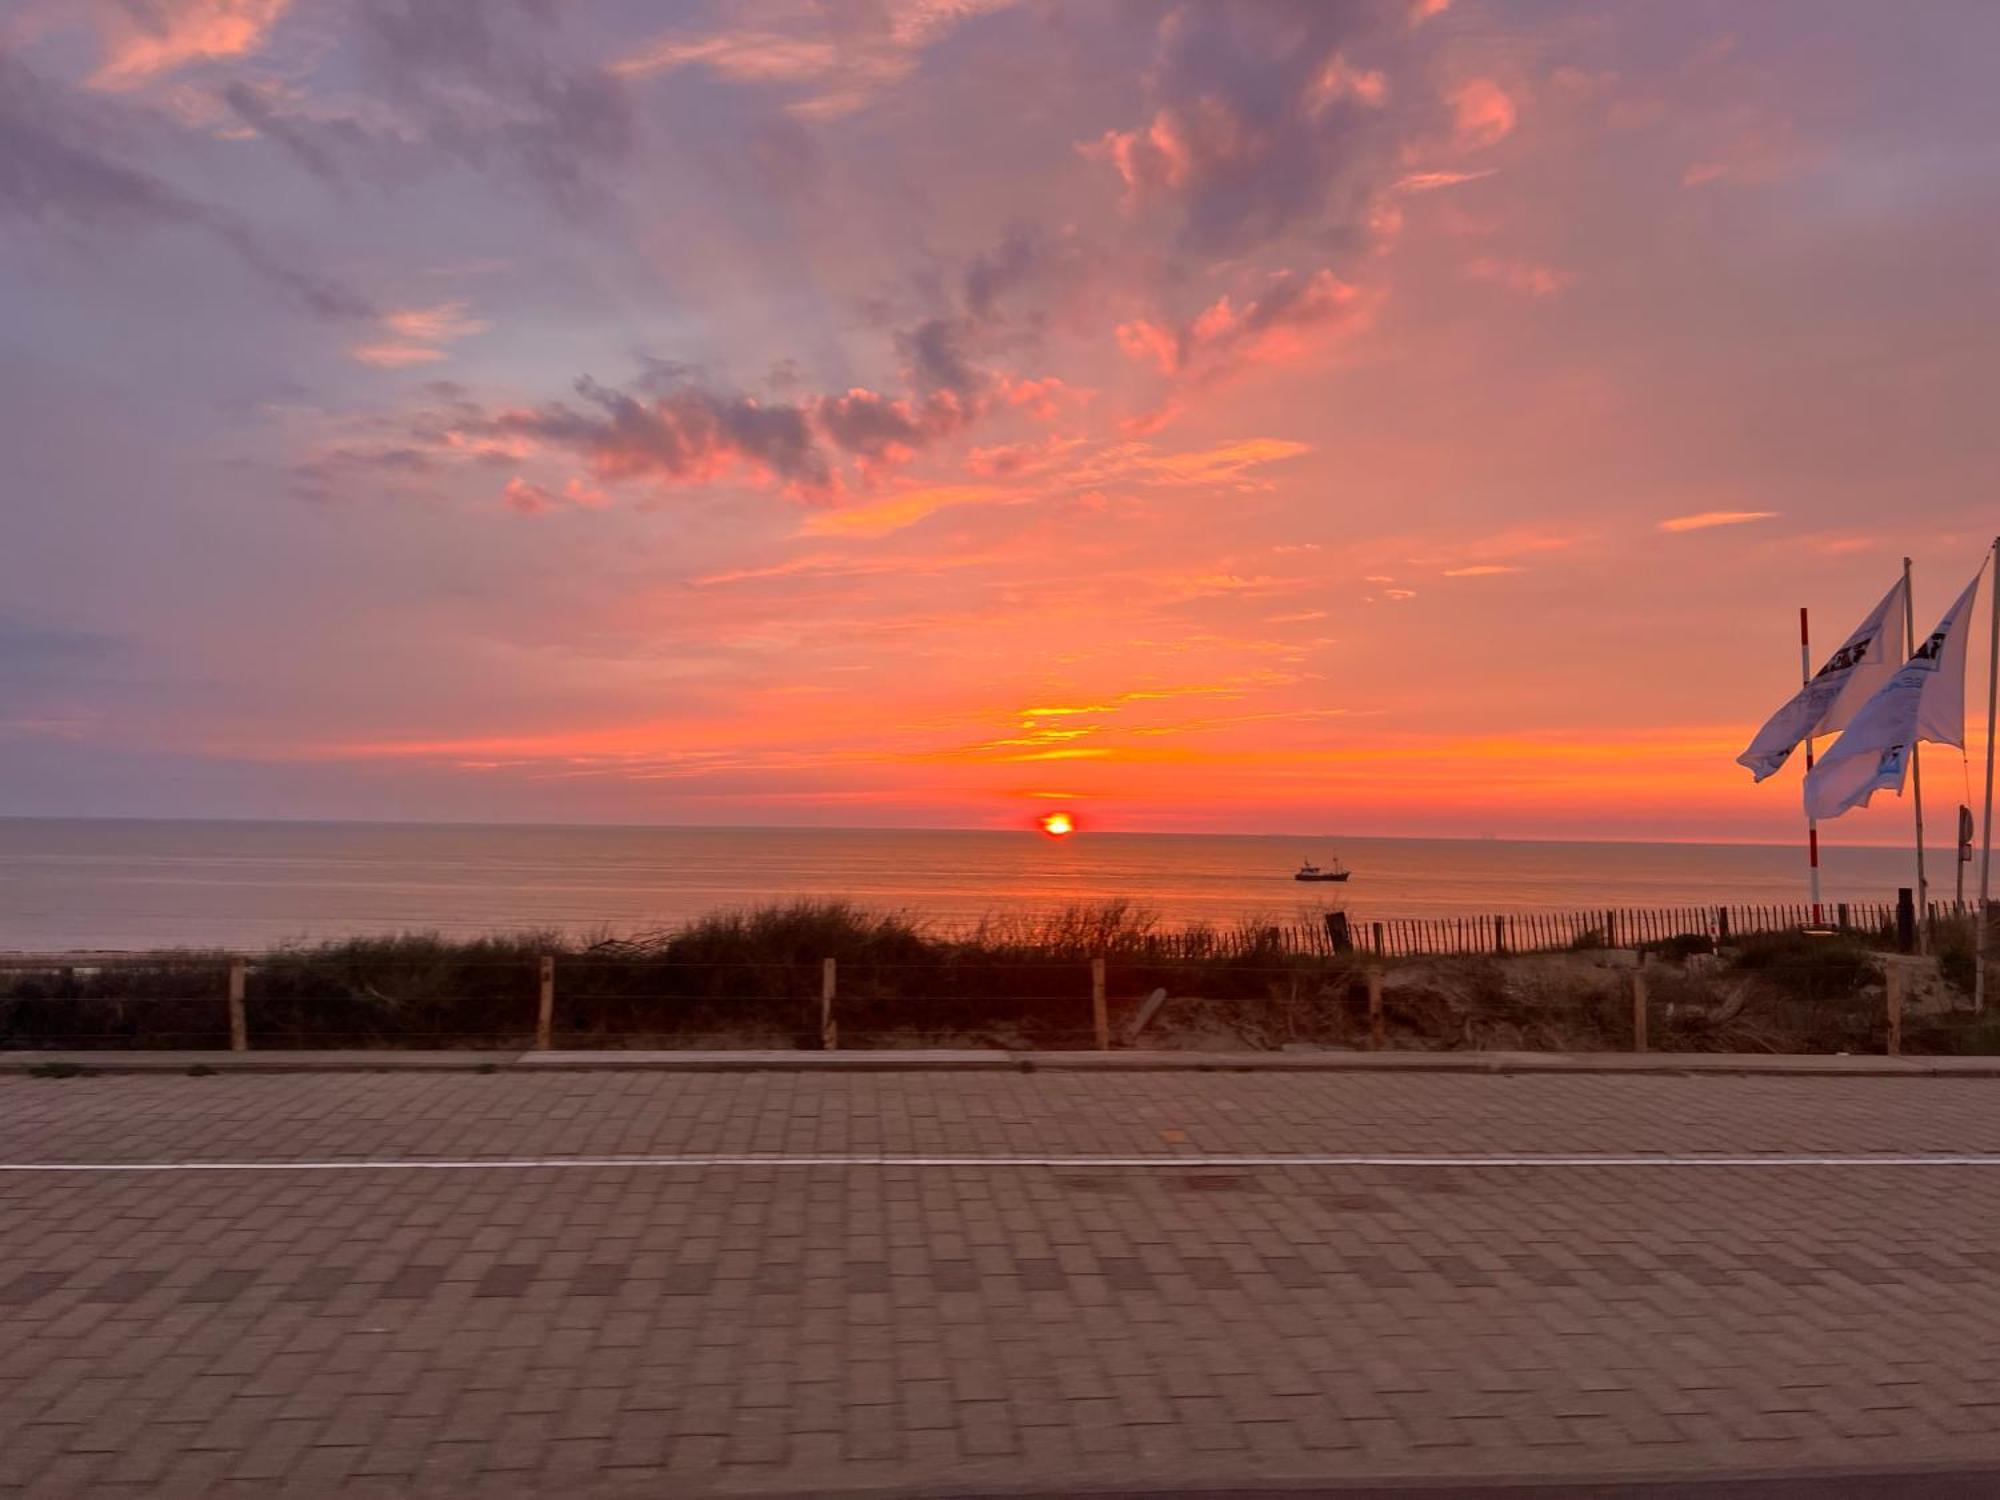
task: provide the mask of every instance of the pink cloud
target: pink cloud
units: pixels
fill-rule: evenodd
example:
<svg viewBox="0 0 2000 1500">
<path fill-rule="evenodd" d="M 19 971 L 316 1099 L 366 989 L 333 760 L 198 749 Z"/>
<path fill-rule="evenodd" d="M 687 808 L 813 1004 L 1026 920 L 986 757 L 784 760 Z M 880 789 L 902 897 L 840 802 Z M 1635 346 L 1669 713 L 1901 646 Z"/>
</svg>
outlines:
<svg viewBox="0 0 2000 1500">
<path fill-rule="evenodd" d="M 599 480 L 647 479 L 670 484 L 706 483 L 740 467 L 757 481 L 783 485 L 804 494 L 822 494 L 834 488 L 837 479 L 805 409 L 785 403 L 766 405 L 747 395 L 725 396 L 689 387 L 646 401 L 587 379 L 578 382 L 577 391 L 593 409 L 581 411 L 564 403 L 502 413 L 476 426 L 575 453 Z"/>
<path fill-rule="evenodd" d="M 104 6 L 104 13 L 111 18 L 104 61 L 89 80 L 93 87 L 112 90 L 129 89 L 195 62 L 242 57 L 260 51 L 270 30 L 287 11 L 292 0 L 163 0 L 143 6 Z"/>
<path fill-rule="evenodd" d="M 1323 269 L 1304 279 L 1288 271 L 1274 276 L 1264 290 L 1240 306 L 1225 293 L 1188 323 L 1174 328 L 1141 318 L 1116 327 L 1118 343 L 1129 356 L 1153 363 L 1163 374 L 1197 383 L 1215 380 L 1247 365 L 1280 363 L 1295 359 L 1326 338 L 1357 324 L 1366 300 L 1360 290 Z"/>
<path fill-rule="evenodd" d="M 1473 171 L 1443 170 L 1420 171 L 1406 174 L 1395 183 L 1395 190 L 1405 193 L 1420 193 L 1436 191 L 1493 176 L 1494 168 Z"/>
<path fill-rule="evenodd" d="M 1013 379 L 1002 377 L 1000 395 L 1006 403 L 1044 422 L 1054 421 L 1060 413 L 1059 402 L 1065 399 L 1077 402 L 1088 400 L 1090 393 L 1069 385 L 1059 377 L 1050 376 L 1037 379 Z"/>
<path fill-rule="evenodd" d="M 1388 87 L 1385 75 L 1381 71 L 1356 69 L 1339 53 L 1334 53 L 1309 86 L 1305 101 L 1307 113 L 1317 115 L 1340 100 L 1351 99 L 1370 107 L 1381 107 L 1387 99 Z"/>
<path fill-rule="evenodd" d="M 866 470 L 877 471 L 905 463 L 919 451 L 962 431 L 974 417 L 975 405 L 950 390 L 938 390 L 920 398 L 890 398 L 858 386 L 841 396 L 821 398 L 811 407 L 813 422 L 836 446 L 855 456 Z"/>
<path fill-rule="evenodd" d="M 442 346 L 488 331 L 490 323 L 470 315 L 464 301 L 453 301 L 429 306 L 392 310 L 382 315 L 380 322 L 393 337 L 388 341 L 355 346 L 348 352 L 356 361 L 379 368 L 394 369 L 441 361 L 449 357 Z"/>
<path fill-rule="evenodd" d="M 380 343 L 353 346 L 349 351 L 350 357 L 360 363 L 383 369 L 397 369 L 441 361 L 449 356 L 441 349 L 406 343 Z"/>
<path fill-rule="evenodd" d="M 1755 185 L 1768 183 L 1783 177 L 1798 164 L 1801 152 L 1788 121 L 1753 120 L 1741 126 L 1733 137 L 1719 149 L 1688 166 L 1682 176 L 1682 186 L 1692 188 L 1714 184 Z"/>
<path fill-rule="evenodd" d="M 925 50 L 961 24 L 986 11 L 1004 8 L 1014 0 L 890 0 L 843 13 L 838 25 L 830 25 L 810 7 L 789 9 L 770 5 L 752 12 L 761 24 L 703 34 L 687 33 L 656 38 L 610 63 L 610 73 L 634 79 L 699 65 L 732 80 L 797 87 L 803 94 L 786 106 L 788 112 L 805 120 L 836 120 L 866 107 L 879 93 L 911 75 Z"/>
<path fill-rule="evenodd" d="M 572 477 L 559 493 L 517 475 L 511 478 L 503 491 L 503 503 L 525 515 L 543 515 L 568 505 L 584 508 L 601 508 L 609 503 L 609 498 L 601 488 L 589 485 L 579 478 Z"/>
<path fill-rule="evenodd" d="M 1543 298 L 1554 296 L 1570 285 L 1574 278 L 1572 273 L 1550 266 L 1532 262 L 1482 256 L 1468 265 L 1467 274 L 1474 279 L 1493 283 L 1525 296 Z"/>
<path fill-rule="evenodd" d="M 557 508 L 558 501 L 547 489 L 515 475 L 507 484 L 503 492 L 503 500 L 511 508 L 523 514 L 532 515 L 544 514 Z"/>
<path fill-rule="evenodd" d="M 1462 146 L 1475 149 L 1494 145 L 1511 133 L 1516 124 L 1517 114 L 1515 102 L 1496 82 L 1488 78 L 1475 78 L 1464 84 L 1450 96 L 1457 140 Z"/>
<path fill-rule="evenodd" d="M 393 310 L 384 314 L 381 321 L 395 334 L 415 342 L 436 343 L 452 342 L 487 331 L 491 323 L 469 315 L 467 302 L 451 301 L 428 306 Z"/>
<path fill-rule="evenodd" d="M 1040 472 L 1071 453 L 1079 446 L 1080 439 L 1052 437 L 1041 441 L 1031 441 L 974 448 L 965 457 L 966 468 L 974 475 L 986 478 L 1005 478 Z"/>
</svg>

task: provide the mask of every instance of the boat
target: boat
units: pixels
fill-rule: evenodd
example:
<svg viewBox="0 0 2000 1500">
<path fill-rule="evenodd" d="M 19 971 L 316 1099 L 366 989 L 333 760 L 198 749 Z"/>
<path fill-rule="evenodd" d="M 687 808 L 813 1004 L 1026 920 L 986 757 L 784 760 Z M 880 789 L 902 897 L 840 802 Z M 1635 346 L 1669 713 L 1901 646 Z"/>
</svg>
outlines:
<svg viewBox="0 0 2000 1500">
<path fill-rule="evenodd" d="M 1329 867 L 1323 868 L 1309 861 L 1304 862 L 1294 876 L 1295 881 L 1308 882 L 1346 882 L 1349 878 L 1350 873 L 1336 858 Z"/>
</svg>

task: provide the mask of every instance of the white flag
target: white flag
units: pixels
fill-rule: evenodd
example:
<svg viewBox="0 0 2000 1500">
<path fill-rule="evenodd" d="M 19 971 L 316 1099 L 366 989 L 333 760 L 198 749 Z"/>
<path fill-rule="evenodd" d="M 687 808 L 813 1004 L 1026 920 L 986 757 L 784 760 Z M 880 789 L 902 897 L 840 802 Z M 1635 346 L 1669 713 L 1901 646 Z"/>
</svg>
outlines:
<svg viewBox="0 0 2000 1500">
<path fill-rule="evenodd" d="M 1912 749 L 1919 740 L 1964 747 L 1964 680 L 1970 617 L 1981 577 L 1978 573 L 1927 639 L 1879 692 L 1856 713 L 1845 732 L 1806 776 L 1804 787 L 1808 817 L 1830 819 L 1868 802 L 1876 790 L 1891 789 L 1901 793 Z"/>
<path fill-rule="evenodd" d="M 1760 782 L 1777 771 L 1801 741 L 1841 730 L 1894 673 L 1908 648 L 1904 633 L 1906 582 L 1900 578 L 1865 620 L 1829 658 L 1810 681 L 1769 719 L 1738 759 Z"/>
</svg>

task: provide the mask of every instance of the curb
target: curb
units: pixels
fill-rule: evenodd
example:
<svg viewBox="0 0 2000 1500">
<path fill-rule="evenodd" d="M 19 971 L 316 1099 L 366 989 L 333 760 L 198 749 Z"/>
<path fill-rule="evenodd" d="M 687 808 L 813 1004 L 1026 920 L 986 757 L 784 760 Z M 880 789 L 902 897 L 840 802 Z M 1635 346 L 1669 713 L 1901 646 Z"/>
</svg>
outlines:
<svg viewBox="0 0 2000 1500">
<path fill-rule="evenodd" d="M 1260 1072 L 1346 1074 L 1572 1075 L 1674 1077 L 2000 1078 L 2000 1057 L 1888 1057 L 1884 1056 L 1467 1052 L 1283 1053 L 940 1051 L 548 1051 L 425 1052 L 386 1050 L 331 1052 L 100 1051 L 0 1052 L 0 1076 L 38 1073 L 143 1075 L 200 1072 L 258 1074 L 337 1073 L 532 1073 L 593 1071 L 853 1073 L 914 1072 Z"/>
</svg>

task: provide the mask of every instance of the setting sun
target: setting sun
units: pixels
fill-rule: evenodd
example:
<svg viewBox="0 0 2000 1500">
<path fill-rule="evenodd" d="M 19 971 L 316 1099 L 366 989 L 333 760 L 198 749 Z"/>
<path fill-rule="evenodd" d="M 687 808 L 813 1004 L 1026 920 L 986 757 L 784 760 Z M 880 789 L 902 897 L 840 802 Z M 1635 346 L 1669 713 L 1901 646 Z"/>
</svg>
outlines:
<svg viewBox="0 0 2000 1500">
<path fill-rule="evenodd" d="M 1072 816 L 1065 812 L 1053 812 L 1043 816 L 1039 821 L 1042 831 L 1047 835 L 1054 838 L 1066 837 L 1074 831 L 1075 825 Z"/>
</svg>

